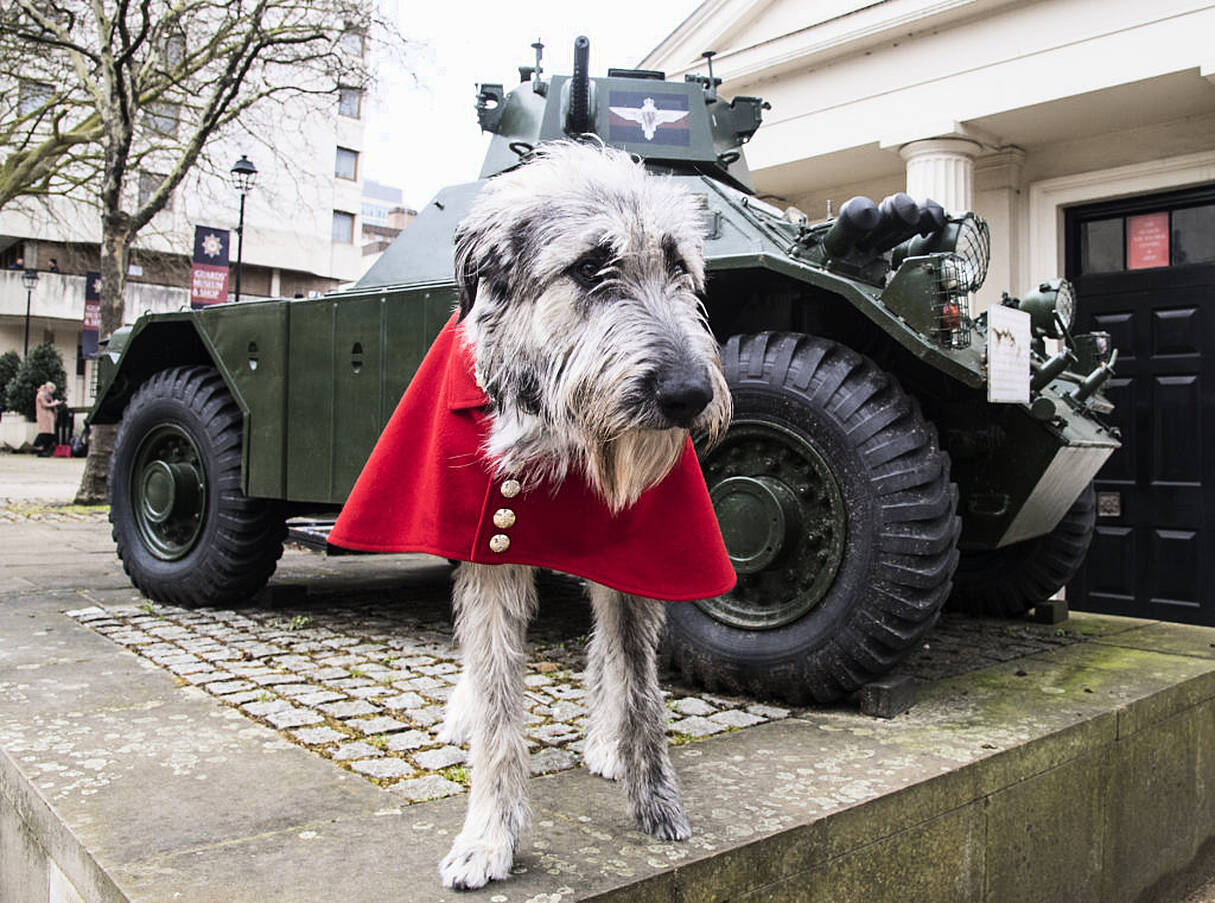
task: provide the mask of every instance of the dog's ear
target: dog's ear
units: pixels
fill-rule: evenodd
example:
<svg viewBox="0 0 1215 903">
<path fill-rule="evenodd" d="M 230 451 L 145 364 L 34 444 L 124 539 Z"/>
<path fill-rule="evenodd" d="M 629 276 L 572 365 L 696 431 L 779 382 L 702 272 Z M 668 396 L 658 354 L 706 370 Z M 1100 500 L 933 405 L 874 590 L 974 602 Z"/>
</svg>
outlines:
<svg viewBox="0 0 1215 903">
<path fill-rule="evenodd" d="M 459 320 L 463 320 L 469 312 L 476 298 L 481 270 L 481 259 L 484 247 L 482 232 L 465 221 L 458 226 L 455 234 L 454 273 L 458 291 L 459 311 Z"/>
<path fill-rule="evenodd" d="M 509 248 L 500 246 L 502 230 L 500 224 L 470 217 L 458 226 L 455 235 L 454 269 L 459 301 L 459 321 L 466 317 L 483 288 L 498 300 L 509 297 L 511 285 L 508 276 L 513 258 Z"/>
<path fill-rule="evenodd" d="M 519 262 L 526 259 L 522 252 L 523 236 L 527 234 L 526 223 L 519 221 L 503 222 L 503 216 L 484 211 L 472 214 L 459 224 L 455 233 L 454 267 L 459 299 L 459 320 L 465 319 L 480 294 L 484 304 L 487 299 L 497 306 L 514 296 L 515 290 L 527 277 Z"/>
</svg>

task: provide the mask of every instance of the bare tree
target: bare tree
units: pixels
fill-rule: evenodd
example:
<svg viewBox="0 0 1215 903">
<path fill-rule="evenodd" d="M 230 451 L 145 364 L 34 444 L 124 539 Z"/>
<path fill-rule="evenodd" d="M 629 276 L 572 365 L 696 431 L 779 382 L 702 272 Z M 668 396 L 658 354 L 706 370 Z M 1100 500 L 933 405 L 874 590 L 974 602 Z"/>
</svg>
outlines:
<svg viewBox="0 0 1215 903">
<path fill-rule="evenodd" d="M 122 326 L 126 278 L 132 241 L 164 207 L 187 174 L 202 160 L 209 141 L 276 101 L 297 105 L 311 98 L 331 98 L 343 88 L 363 89 L 369 80 L 369 44 L 376 42 L 398 50 L 404 44 L 393 26 L 379 19 L 370 0 L 0 0 L 0 79 L 10 84 L 0 108 L 0 207 L 13 200 L 63 195 L 95 204 L 101 220 L 101 337 Z M 113 429 L 97 428 L 78 501 L 103 501 Z M 156 172 L 152 183 L 135 184 Z"/>
</svg>

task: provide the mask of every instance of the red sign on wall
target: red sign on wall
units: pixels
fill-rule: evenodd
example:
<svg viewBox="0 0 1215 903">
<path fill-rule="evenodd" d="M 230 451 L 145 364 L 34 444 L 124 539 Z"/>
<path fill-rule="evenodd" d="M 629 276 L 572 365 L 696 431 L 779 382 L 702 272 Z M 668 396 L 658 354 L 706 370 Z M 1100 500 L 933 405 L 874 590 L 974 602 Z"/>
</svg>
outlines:
<svg viewBox="0 0 1215 903">
<path fill-rule="evenodd" d="M 1169 214 L 1165 212 L 1127 217 L 1127 269 L 1132 270 L 1168 266 L 1170 262 Z"/>
</svg>

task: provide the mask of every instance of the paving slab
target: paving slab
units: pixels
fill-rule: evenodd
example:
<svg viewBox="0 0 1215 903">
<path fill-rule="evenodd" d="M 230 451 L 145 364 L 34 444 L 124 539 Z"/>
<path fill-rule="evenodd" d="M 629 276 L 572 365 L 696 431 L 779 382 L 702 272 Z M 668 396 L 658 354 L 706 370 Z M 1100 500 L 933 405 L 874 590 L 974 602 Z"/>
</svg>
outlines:
<svg viewBox="0 0 1215 903">
<path fill-rule="evenodd" d="M 0 824 L 1 864 L 0 893 L 43 886 L 27 876 L 38 867 L 87 901 L 395 901 L 748 900 L 883 901 L 1132 900 L 1193 862 L 1215 832 L 1215 639 L 1195 628 L 1076 615 L 1064 627 L 949 618 L 905 667 L 921 684 L 915 708 L 893 719 L 869 719 L 848 705 L 812 710 L 702 693 L 665 678 L 676 724 L 718 729 L 700 740 L 672 727 L 672 753 L 695 835 L 685 843 L 660 843 L 635 830 L 622 789 L 579 768 L 577 733 L 550 719 L 556 698 L 581 699 L 587 613 L 569 581 L 545 581 L 541 616 L 528 647 L 536 715 L 554 744 L 535 753 L 531 786 L 534 815 L 510 879 L 470 895 L 442 889 L 436 868 L 464 818 L 466 776 L 430 723 L 440 704 L 392 711 L 366 700 L 393 731 L 362 736 L 348 719 L 324 714 L 315 661 L 336 655 L 384 656 L 362 679 L 388 687 L 410 672 L 423 702 L 460 659 L 451 645 L 447 566 L 423 556 L 333 560 L 288 551 L 275 584 L 305 588 L 282 604 L 239 611 L 183 611 L 146 604 L 114 577 L 114 563 L 99 553 L 73 557 L 55 581 L 0 591 Z M 269 684 L 224 697 L 169 670 L 189 650 L 217 646 L 245 649 L 252 659 L 214 660 L 231 678 L 282 672 L 318 688 L 319 702 Z M 274 727 L 269 716 L 299 710 L 320 712 L 316 725 Z M 96 520 L 54 524 L 88 544 L 107 526 Z M 724 714 L 678 716 L 693 698 Z M 3 541 L 14 525 L 0 524 L 0 564 L 16 554 Z M 416 758 L 429 750 L 438 769 L 427 775 Z M 343 742 L 359 755 L 338 762 Z M 352 685 L 332 691 L 357 702 Z"/>
</svg>

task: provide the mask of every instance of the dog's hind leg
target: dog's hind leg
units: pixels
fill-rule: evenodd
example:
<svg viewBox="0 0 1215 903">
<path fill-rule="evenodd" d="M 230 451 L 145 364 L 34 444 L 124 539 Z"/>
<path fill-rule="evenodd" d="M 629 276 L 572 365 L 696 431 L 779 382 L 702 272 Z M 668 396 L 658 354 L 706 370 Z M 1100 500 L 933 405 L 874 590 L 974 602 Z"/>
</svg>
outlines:
<svg viewBox="0 0 1215 903">
<path fill-rule="evenodd" d="M 589 654 L 590 679 L 587 754 L 588 766 L 598 773 L 622 779 L 635 815 L 644 830 L 661 839 L 685 839 L 692 833 L 683 809 L 665 735 L 665 710 L 657 678 L 657 651 L 665 621 L 665 603 L 622 593 L 591 582 L 589 591 L 596 622 Z"/>
<path fill-rule="evenodd" d="M 526 625 L 537 607 L 533 568 L 513 565 L 481 565 L 465 563 L 457 571 L 453 595 L 456 617 L 456 635 L 463 649 L 466 702 L 471 702 L 470 733 L 471 790 L 465 824 L 439 869 L 444 886 L 471 890 L 508 875 L 519 833 L 528 819 L 527 787 L 528 771 L 526 743 L 523 734 Z"/>
</svg>

